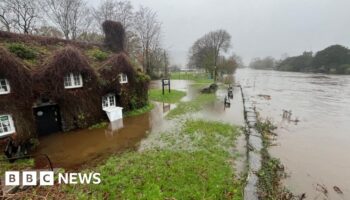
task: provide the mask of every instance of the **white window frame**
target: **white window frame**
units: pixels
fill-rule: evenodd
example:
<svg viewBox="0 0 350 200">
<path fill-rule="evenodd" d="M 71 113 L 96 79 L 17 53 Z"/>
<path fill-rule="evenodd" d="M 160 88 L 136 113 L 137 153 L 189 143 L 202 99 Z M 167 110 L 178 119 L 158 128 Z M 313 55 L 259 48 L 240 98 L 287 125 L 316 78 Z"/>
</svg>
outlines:
<svg viewBox="0 0 350 200">
<path fill-rule="evenodd" d="M 7 125 L 9 129 L 8 131 L 4 132 L 4 127 L 4 123 L 0 120 L 0 131 L 3 131 L 3 132 L 0 132 L 0 137 L 1 137 L 15 133 L 15 128 L 13 120 L 11 115 L 4 114 L 6 115 L 0 115 L 0 119 L 3 118 L 4 117 L 8 117 L 8 125 Z"/>
<path fill-rule="evenodd" d="M 112 94 L 108 94 L 102 97 L 102 108 L 104 109 L 109 108 L 116 107 L 116 95 L 111 93 Z"/>
<path fill-rule="evenodd" d="M 128 83 L 128 77 L 125 73 L 121 73 L 120 75 L 119 73 L 119 80 L 120 84 L 124 84 Z"/>
<path fill-rule="evenodd" d="M 0 95 L 7 94 L 9 94 L 11 90 L 9 82 L 7 79 L 0 79 Z M 7 87 L 7 91 L 1 91 L 3 84 L 2 86 L 1 82 L 5 82 L 5 87 Z"/>
<path fill-rule="evenodd" d="M 64 85 L 65 89 L 68 89 L 79 88 L 83 87 L 83 79 L 81 74 L 80 73 L 78 74 L 70 73 L 64 77 Z M 75 79 L 78 75 L 79 79 L 79 84 L 76 84 Z M 70 85 L 66 84 L 66 79 L 68 79 L 70 83 Z"/>
</svg>

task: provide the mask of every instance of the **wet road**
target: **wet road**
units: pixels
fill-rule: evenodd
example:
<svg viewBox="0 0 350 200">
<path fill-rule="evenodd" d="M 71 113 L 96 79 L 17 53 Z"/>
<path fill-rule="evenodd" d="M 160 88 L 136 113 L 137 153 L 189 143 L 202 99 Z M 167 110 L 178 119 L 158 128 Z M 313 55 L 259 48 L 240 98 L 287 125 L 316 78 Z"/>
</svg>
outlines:
<svg viewBox="0 0 350 200">
<path fill-rule="evenodd" d="M 236 73 L 236 80 L 246 89 L 244 89 L 255 103 L 258 110 L 264 118 L 270 118 L 279 128 L 275 131 L 278 135 L 276 142 L 278 146 L 272 147 L 271 152 L 274 156 L 280 158 L 290 176 L 285 181 L 286 186 L 293 192 L 298 194 L 306 193 L 307 199 L 350 199 L 350 157 L 348 153 L 350 149 L 350 76 L 343 76 L 297 73 L 243 69 L 239 69 Z M 282 119 L 283 110 L 292 110 L 291 121 L 286 119 Z M 334 186 L 339 187 L 344 194 L 339 194 L 334 190 Z M 323 186 L 329 192 L 325 195 L 322 191 Z"/>
</svg>

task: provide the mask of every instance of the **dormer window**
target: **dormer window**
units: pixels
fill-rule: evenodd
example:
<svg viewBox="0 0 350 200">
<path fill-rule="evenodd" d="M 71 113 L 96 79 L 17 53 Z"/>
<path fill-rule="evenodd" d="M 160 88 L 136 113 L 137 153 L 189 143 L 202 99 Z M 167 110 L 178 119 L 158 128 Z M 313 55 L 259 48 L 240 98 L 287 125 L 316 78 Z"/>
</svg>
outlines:
<svg viewBox="0 0 350 200">
<path fill-rule="evenodd" d="M 122 73 L 120 74 L 119 75 L 119 80 L 120 84 L 123 84 L 128 83 L 128 78 L 126 74 Z"/>
<path fill-rule="evenodd" d="M 112 107 L 116 107 L 116 99 L 115 94 L 109 94 L 104 96 L 103 95 L 102 101 L 102 105 L 103 109 Z"/>
<path fill-rule="evenodd" d="M 3 136 L 11 134 L 15 132 L 15 129 L 13 121 L 11 115 L 0 115 L 0 137 Z"/>
<path fill-rule="evenodd" d="M 10 87 L 9 83 L 7 79 L 0 79 L 0 95 L 2 94 L 6 94 L 10 93 Z"/>
<path fill-rule="evenodd" d="M 83 83 L 82 76 L 81 74 L 71 73 L 67 75 L 64 78 L 64 87 L 67 89 L 78 88 L 83 87 Z"/>
</svg>

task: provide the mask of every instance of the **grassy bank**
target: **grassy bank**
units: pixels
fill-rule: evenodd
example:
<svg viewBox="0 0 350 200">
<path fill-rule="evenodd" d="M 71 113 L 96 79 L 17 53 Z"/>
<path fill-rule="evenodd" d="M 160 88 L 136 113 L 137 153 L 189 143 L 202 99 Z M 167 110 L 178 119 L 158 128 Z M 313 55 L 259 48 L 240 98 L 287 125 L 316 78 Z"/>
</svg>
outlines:
<svg viewBox="0 0 350 200">
<path fill-rule="evenodd" d="M 150 111 L 154 108 L 154 104 L 152 103 L 148 103 L 148 104 L 141 108 L 129 111 L 127 111 L 124 115 L 125 117 L 129 117 L 136 116 L 146 113 Z"/>
<path fill-rule="evenodd" d="M 186 92 L 175 90 L 171 90 L 170 94 L 167 90 L 166 90 L 163 96 L 162 91 L 162 89 L 150 89 L 149 92 L 149 99 L 155 101 L 169 103 L 176 103 L 180 101 L 180 99 L 186 96 Z"/>
<path fill-rule="evenodd" d="M 156 140 L 160 146 L 155 144 L 141 152 L 131 152 L 116 156 L 111 157 L 106 163 L 98 167 L 95 171 L 101 172 L 102 183 L 99 185 L 85 185 L 67 186 L 66 190 L 71 197 L 77 197 L 80 199 L 91 199 L 92 196 L 98 199 L 237 199 L 242 199 L 242 183 L 235 180 L 235 173 L 232 167 L 232 161 L 234 157 L 232 154 L 233 142 L 240 133 L 238 129 L 230 125 L 218 122 L 211 122 L 199 120 L 187 120 L 179 132 L 165 132 L 160 134 Z"/>
<path fill-rule="evenodd" d="M 260 199 L 281 200 L 303 199 L 299 197 L 296 197 L 289 191 L 284 187 L 281 180 L 286 176 L 283 165 L 280 162 L 280 160 L 273 157 L 269 154 L 268 149 L 270 147 L 272 139 L 275 135 L 272 131 L 276 128 L 269 120 L 263 121 L 259 120 L 257 126 L 258 131 L 262 134 L 263 138 L 262 161 L 262 165 L 261 169 L 258 173 L 259 180 L 258 184 L 259 194 Z"/>
</svg>

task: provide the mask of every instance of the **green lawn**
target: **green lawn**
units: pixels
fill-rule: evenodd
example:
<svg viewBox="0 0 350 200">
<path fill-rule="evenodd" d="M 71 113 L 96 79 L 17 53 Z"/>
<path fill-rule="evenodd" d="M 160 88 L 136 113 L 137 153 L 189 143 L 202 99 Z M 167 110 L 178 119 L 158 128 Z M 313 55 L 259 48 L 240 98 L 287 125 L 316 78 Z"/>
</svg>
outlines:
<svg viewBox="0 0 350 200">
<path fill-rule="evenodd" d="M 149 99 L 155 101 L 169 103 L 175 103 L 179 102 L 182 97 L 186 96 L 186 92 L 175 90 L 171 90 L 171 92 L 165 91 L 164 96 L 162 93 L 162 89 L 150 89 L 149 92 Z"/>
<path fill-rule="evenodd" d="M 152 103 L 148 103 L 148 104 L 141 108 L 129 111 L 124 114 L 125 117 L 130 117 L 140 115 L 146 113 L 150 111 L 154 108 L 154 104 Z"/>
<path fill-rule="evenodd" d="M 154 146 L 141 152 L 131 152 L 125 153 L 119 156 L 113 156 L 105 163 L 94 170 L 101 173 L 102 184 L 96 185 L 86 185 L 66 186 L 66 191 L 73 197 L 80 199 L 153 199 L 157 200 L 168 199 L 233 199 L 237 200 L 242 199 L 242 193 L 243 183 L 235 179 L 235 174 L 232 164 L 233 156 L 231 151 L 234 146 L 234 141 L 240 133 L 238 128 L 225 123 L 196 120 L 187 120 L 179 132 L 167 133 L 161 133 L 156 140 L 164 143 L 160 147 Z M 177 143 L 168 142 L 175 140 Z M 182 148 L 186 146 L 190 148 Z"/>
<path fill-rule="evenodd" d="M 195 82 L 197 84 L 209 84 L 214 82 L 214 80 L 210 78 L 209 79 L 210 75 L 207 73 L 203 73 L 185 72 L 174 72 L 170 74 L 171 79 L 174 80 L 191 80 Z"/>
</svg>

